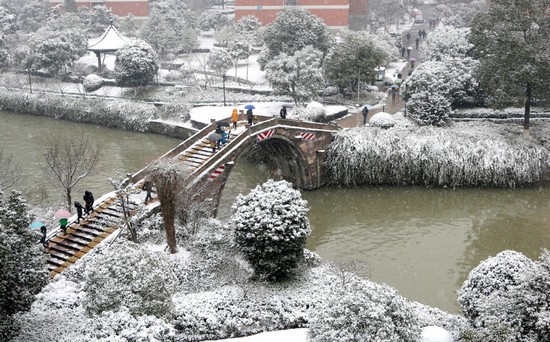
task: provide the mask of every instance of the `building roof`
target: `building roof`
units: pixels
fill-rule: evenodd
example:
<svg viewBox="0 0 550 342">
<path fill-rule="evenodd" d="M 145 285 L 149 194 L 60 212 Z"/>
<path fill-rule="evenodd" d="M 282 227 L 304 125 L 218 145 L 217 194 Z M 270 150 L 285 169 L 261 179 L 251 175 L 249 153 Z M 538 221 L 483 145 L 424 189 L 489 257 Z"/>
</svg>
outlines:
<svg viewBox="0 0 550 342">
<path fill-rule="evenodd" d="M 97 38 L 93 38 L 88 40 L 88 50 L 94 51 L 105 52 L 113 52 L 118 50 L 127 43 L 127 38 L 123 37 L 113 25 L 111 24 L 102 35 L 101 37 Z"/>
</svg>

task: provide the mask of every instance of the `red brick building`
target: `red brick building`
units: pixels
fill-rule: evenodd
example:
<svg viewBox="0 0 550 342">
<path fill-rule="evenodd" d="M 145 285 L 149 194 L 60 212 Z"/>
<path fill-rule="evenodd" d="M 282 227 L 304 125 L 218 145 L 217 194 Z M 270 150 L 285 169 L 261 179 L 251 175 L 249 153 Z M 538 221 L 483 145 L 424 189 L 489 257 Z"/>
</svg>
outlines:
<svg viewBox="0 0 550 342">
<path fill-rule="evenodd" d="M 139 18 L 146 18 L 149 14 L 149 7 L 148 0 L 79 0 L 75 0 L 77 7 L 86 7 L 91 9 L 95 6 L 99 5 L 103 5 L 106 7 L 111 9 L 112 13 L 120 17 L 124 17 L 131 13 L 134 17 Z M 52 6 L 60 5 L 64 5 L 64 0 L 49 0 Z"/>
<path fill-rule="evenodd" d="M 267 25 L 274 21 L 278 12 L 288 6 L 295 6 L 306 9 L 323 20 L 328 27 L 332 29 L 341 29 L 348 28 L 349 24 L 349 18 L 350 0 L 235 0 L 235 19 L 238 20 L 242 17 L 248 15 L 254 15 L 259 19 L 263 26 Z M 358 2 L 363 0 L 354 0 Z"/>
</svg>

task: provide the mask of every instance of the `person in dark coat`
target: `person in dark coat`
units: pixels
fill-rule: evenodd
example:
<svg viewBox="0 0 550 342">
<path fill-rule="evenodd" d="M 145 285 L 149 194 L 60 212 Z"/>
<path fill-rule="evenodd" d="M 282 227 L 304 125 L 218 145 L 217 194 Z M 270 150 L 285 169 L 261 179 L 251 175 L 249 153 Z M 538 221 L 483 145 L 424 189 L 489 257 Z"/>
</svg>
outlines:
<svg viewBox="0 0 550 342">
<path fill-rule="evenodd" d="M 363 118 L 363 125 L 366 125 L 369 111 L 367 107 L 367 105 L 365 105 L 362 110 Z"/>
<path fill-rule="evenodd" d="M 248 124 L 249 126 L 253 125 L 253 121 L 254 117 L 253 112 L 251 108 L 249 108 L 246 113 L 247 117 Z"/>
<path fill-rule="evenodd" d="M 84 209 L 87 216 L 88 215 L 93 212 L 93 207 L 94 199 L 93 194 L 89 191 L 85 191 L 85 193 L 83 197 L 83 200 L 85 201 L 85 205 Z"/>
<path fill-rule="evenodd" d="M 418 49 L 420 39 L 418 37 L 415 39 L 416 49 Z"/>
<path fill-rule="evenodd" d="M 47 240 L 46 239 L 47 234 L 47 230 L 46 226 L 42 226 L 40 229 L 41 234 L 40 243 L 45 247 L 43 248 L 47 248 L 49 244 Z"/>
<path fill-rule="evenodd" d="M 426 31 L 423 29 L 422 32 L 422 38 L 425 39 L 426 39 L 427 35 Z"/>
<path fill-rule="evenodd" d="M 403 45 L 401 48 L 401 55 L 403 59 L 406 51 L 406 49 Z"/>
<path fill-rule="evenodd" d="M 218 125 L 215 130 L 215 134 L 216 133 L 220 135 L 220 140 L 219 138 L 216 142 L 216 147 L 219 148 L 221 147 L 222 139 L 222 130 L 221 126 Z"/>
<path fill-rule="evenodd" d="M 79 202 L 75 202 L 74 205 L 77 211 L 77 223 L 81 222 L 80 221 L 80 219 L 83 219 L 83 207 Z"/>
<path fill-rule="evenodd" d="M 152 181 L 148 178 L 149 176 L 145 179 L 143 188 L 146 192 L 145 203 L 146 205 L 148 201 L 152 200 Z"/>
<path fill-rule="evenodd" d="M 407 32 L 406 36 L 408 44 L 409 42 L 410 44 L 410 40 L 411 36 L 410 32 Z"/>
<path fill-rule="evenodd" d="M 282 119 L 286 119 L 287 113 L 287 111 L 286 106 L 283 105 L 280 111 L 280 116 Z"/>
</svg>

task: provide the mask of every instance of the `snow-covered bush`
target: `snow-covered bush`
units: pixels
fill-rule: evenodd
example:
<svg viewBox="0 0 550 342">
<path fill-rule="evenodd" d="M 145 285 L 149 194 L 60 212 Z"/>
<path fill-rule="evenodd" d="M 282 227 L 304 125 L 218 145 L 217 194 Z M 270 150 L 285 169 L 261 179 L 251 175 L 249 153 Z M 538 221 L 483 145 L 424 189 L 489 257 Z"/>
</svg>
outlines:
<svg viewBox="0 0 550 342">
<path fill-rule="evenodd" d="M 537 143 L 514 138 L 504 133 L 499 134 L 495 124 L 474 124 L 460 123 L 451 128 L 417 127 L 413 129 L 396 125 L 392 128 L 383 130 L 377 128 L 361 129 L 353 129 L 339 132 L 327 150 L 327 168 L 331 182 L 343 185 L 394 184 L 404 185 L 471 186 L 513 187 L 540 182 L 545 179 L 549 166 L 549 158 L 548 151 Z M 498 133 L 487 134 L 493 130 Z"/>
<path fill-rule="evenodd" d="M 349 286 L 341 289 L 335 293 L 319 308 L 311 314 L 308 336 L 312 342 L 331 342 L 335 341 L 344 342 L 367 341 L 402 342 L 418 342 L 420 335 L 420 328 L 416 317 L 408 302 L 393 289 L 385 285 L 379 285 L 370 282 L 358 281 Z"/>
<path fill-rule="evenodd" d="M 303 257 L 303 252 L 307 238 L 311 232 L 307 215 L 308 210 L 306 201 L 302 199 L 299 191 L 292 189 L 290 182 L 269 180 L 254 189 L 246 196 L 240 195 L 232 207 L 233 213 L 230 224 L 235 228 L 235 239 L 238 249 L 243 253 L 254 269 L 257 275 L 271 279 L 280 279 L 289 275 Z"/>
<path fill-rule="evenodd" d="M 533 299 L 539 296 L 531 286 L 526 286 L 541 272 L 537 264 L 519 252 L 511 251 L 504 251 L 484 261 L 470 272 L 469 276 L 458 292 L 459 296 L 458 300 L 463 312 L 476 330 L 477 335 L 490 336 L 498 334 L 506 336 L 506 341 L 542 341 L 538 337 L 536 325 L 539 318 L 537 314 L 540 307 L 532 307 Z M 545 313 L 547 313 L 548 302 L 544 302 L 546 308 Z M 549 331 L 546 326 L 546 338 Z M 549 294 L 545 294 L 546 300 Z"/>
<path fill-rule="evenodd" d="M 85 91 L 90 92 L 94 91 L 102 87 L 104 82 L 104 80 L 100 77 L 99 76 L 94 74 L 90 74 L 84 78 L 83 84 Z"/>
<path fill-rule="evenodd" d="M 443 126 L 447 124 L 451 110 L 450 100 L 442 94 L 440 93 L 418 92 L 411 95 L 407 104 L 407 115 L 416 120 L 422 125 Z"/>
<path fill-rule="evenodd" d="M 380 112 L 373 115 L 369 121 L 369 124 L 375 127 L 385 128 L 389 128 L 394 126 L 396 123 L 392 115 L 388 113 L 384 112 Z"/>
<path fill-rule="evenodd" d="M 311 101 L 306 107 L 295 107 L 293 111 L 293 115 L 297 116 L 300 120 L 316 122 L 326 122 L 326 111 L 324 107 L 321 103 L 315 101 Z"/>
<path fill-rule="evenodd" d="M 28 213 L 27 205 L 20 192 L 13 191 L 6 199 L 0 190 L 0 340 L 7 340 L 18 330 L 12 319 L 16 313 L 29 310 L 36 294 L 47 284 L 48 278 L 46 266 L 46 258 L 38 242 L 38 235 L 33 234 L 28 227 L 31 222 L 31 218 Z"/>
<path fill-rule="evenodd" d="M 88 312 L 97 314 L 107 311 L 117 311 L 122 307 L 127 307 L 133 315 L 154 315 L 160 317 L 169 317 L 172 313 L 172 295 L 176 292 L 177 280 L 173 269 L 175 265 L 163 254 L 152 252 L 146 247 L 129 242 L 113 246 L 100 255 L 96 256 L 88 265 L 85 288 L 87 299 L 85 305 Z"/>
</svg>

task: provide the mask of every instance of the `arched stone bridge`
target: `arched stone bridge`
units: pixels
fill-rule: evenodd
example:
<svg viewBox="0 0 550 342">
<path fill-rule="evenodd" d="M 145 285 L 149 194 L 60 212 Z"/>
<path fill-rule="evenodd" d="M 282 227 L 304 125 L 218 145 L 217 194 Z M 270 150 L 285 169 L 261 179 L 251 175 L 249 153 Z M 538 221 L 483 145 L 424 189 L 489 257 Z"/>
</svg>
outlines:
<svg viewBox="0 0 550 342">
<path fill-rule="evenodd" d="M 271 118 L 265 119 L 250 127 L 246 127 L 239 121 L 240 127 L 233 131 L 227 144 L 213 154 L 206 136 L 216 128 L 214 122 L 161 157 L 183 163 L 189 166 L 192 172 L 188 189 L 210 215 L 215 217 L 221 194 L 235 162 L 239 156 L 248 151 L 256 152 L 258 148 L 272 170 L 277 170 L 277 177 L 285 179 L 302 189 L 316 189 L 325 183 L 323 164 L 326 148 L 333 139 L 333 134 L 342 128 L 338 125 L 311 123 L 294 120 Z M 49 246 L 45 249 L 49 254 L 48 267 L 51 277 L 56 276 L 89 252 L 105 239 L 122 227 L 124 215 L 135 213 L 140 203 L 128 202 L 124 211 L 116 194 L 106 194 L 94 203 L 94 212 L 79 223 L 74 215 L 69 222 L 66 234 L 57 229 L 48 235 Z M 143 181 L 148 169 L 144 168 L 127 179 L 133 183 L 130 191 L 134 193 L 142 193 Z"/>
<path fill-rule="evenodd" d="M 240 122 L 238 128 L 230 132 L 231 136 L 228 142 L 213 154 L 208 144 L 207 135 L 214 131 L 216 124 L 212 123 L 160 158 L 172 158 L 189 166 L 192 170 L 190 190 L 200 192 L 202 198 L 211 198 L 211 213 L 215 215 L 221 194 L 235 162 L 239 156 L 254 149 L 251 153 L 258 152 L 269 166 L 274 177 L 285 179 L 298 188 L 311 190 L 318 188 L 325 184 L 325 174 L 323 166 L 326 148 L 333 139 L 333 134 L 343 128 L 338 125 L 307 122 L 296 120 L 264 117 L 262 121 L 249 127 Z M 137 183 L 146 176 L 146 167 L 130 177 L 130 180 Z M 230 122 L 228 118 L 222 121 Z"/>
</svg>

